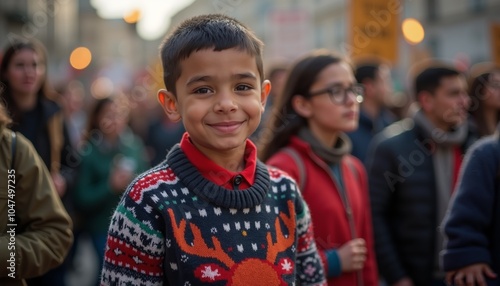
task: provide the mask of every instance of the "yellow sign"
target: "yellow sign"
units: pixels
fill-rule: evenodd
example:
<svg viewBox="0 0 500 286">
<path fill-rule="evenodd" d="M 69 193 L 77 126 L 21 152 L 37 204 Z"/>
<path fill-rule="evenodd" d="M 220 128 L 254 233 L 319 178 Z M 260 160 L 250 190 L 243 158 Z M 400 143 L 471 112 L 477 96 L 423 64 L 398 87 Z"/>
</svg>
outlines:
<svg viewBox="0 0 500 286">
<path fill-rule="evenodd" d="M 492 51 L 492 58 L 495 63 L 495 64 L 500 66 L 500 23 L 492 23 L 491 26 L 491 41 L 492 47 L 491 45 Z"/>
<path fill-rule="evenodd" d="M 349 34 L 350 40 L 346 47 L 347 51 L 353 59 L 368 57 L 377 57 L 388 61 L 395 64 L 398 58 L 399 16 L 402 11 L 402 5 L 399 0 L 354 0 L 350 2 L 351 4 L 351 22 Z"/>
</svg>

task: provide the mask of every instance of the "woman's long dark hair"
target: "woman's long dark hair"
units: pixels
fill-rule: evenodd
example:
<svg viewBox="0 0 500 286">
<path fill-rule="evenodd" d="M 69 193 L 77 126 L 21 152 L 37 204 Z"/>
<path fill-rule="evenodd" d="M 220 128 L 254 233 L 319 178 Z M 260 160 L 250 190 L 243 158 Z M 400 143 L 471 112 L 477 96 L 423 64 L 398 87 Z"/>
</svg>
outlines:
<svg viewBox="0 0 500 286">
<path fill-rule="evenodd" d="M 282 95 L 278 95 L 278 99 L 272 110 L 269 121 L 262 131 L 258 141 L 259 149 L 259 159 L 264 162 L 279 150 L 288 144 L 290 138 L 298 132 L 302 127 L 307 125 L 307 119 L 296 113 L 292 106 L 292 98 L 296 95 L 309 96 L 310 88 L 315 81 L 319 73 L 325 68 L 330 65 L 347 61 L 341 56 L 325 50 L 318 50 L 310 53 L 293 65 L 287 77 Z"/>
<path fill-rule="evenodd" d="M 488 130 L 488 124 L 486 124 L 486 119 L 484 115 L 485 103 L 485 99 L 484 97 L 486 85 L 489 83 L 491 74 L 496 72 L 500 72 L 500 68 L 492 66 L 489 66 L 473 73 L 469 77 L 469 95 L 471 98 L 471 106 L 469 112 L 473 118 L 475 122 L 478 134 L 481 137 L 492 134 L 496 130 Z M 497 113 L 497 121 L 500 120 L 500 110 Z"/>
<path fill-rule="evenodd" d="M 95 102 L 90 112 L 89 116 L 87 120 L 87 124 L 86 129 L 84 135 L 84 141 L 88 141 L 92 135 L 93 132 L 100 131 L 99 120 L 103 109 L 108 105 L 113 103 L 113 99 L 110 97 L 105 97 L 107 98 L 100 99 Z"/>
</svg>

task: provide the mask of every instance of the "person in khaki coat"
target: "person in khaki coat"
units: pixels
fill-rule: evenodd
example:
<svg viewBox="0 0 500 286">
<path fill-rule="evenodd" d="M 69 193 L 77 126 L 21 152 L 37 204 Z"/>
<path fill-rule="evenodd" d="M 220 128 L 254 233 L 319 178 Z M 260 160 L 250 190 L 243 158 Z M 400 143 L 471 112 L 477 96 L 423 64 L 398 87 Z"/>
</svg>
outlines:
<svg viewBox="0 0 500 286">
<path fill-rule="evenodd" d="M 6 127 L 10 121 L 4 107 L 0 104 L 0 174 L 1 178 L 0 191 L 0 285 L 6 286 L 15 285 L 26 285 L 25 279 L 43 274 L 62 263 L 73 241 L 72 222 L 64 208 L 51 180 L 51 177 L 46 167 L 32 145 L 23 135 L 16 133 L 15 148 L 12 149 L 13 132 Z M 12 150 L 14 150 L 14 158 L 12 158 Z"/>
</svg>

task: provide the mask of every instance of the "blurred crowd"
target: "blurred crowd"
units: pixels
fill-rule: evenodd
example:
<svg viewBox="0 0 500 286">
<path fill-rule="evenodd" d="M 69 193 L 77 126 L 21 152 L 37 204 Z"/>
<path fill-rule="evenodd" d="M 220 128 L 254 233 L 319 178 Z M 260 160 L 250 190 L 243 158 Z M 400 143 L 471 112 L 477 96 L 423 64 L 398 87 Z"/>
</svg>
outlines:
<svg viewBox="0 0 500 286">
<path fill-rule="evenodd" d="M 375 285 L 428 285 L 429 280 L 438 285 L 446 278 L 440 256 L 445 245 L 442 225 L 459 182 L 466 152 L 479 139 L 497 133 L 500 116 L 500 70 L 491 63 L 478 63 L 463 71 L 446 63 L 431 62 L 414 73 L 412 86 L 403 92 L 408 99 L 408 105 L 395 107 L 391 103 L 394 93 L 390 64 L 376 58 L 359 61 L 312 54 L 301 62 L 266 66 L 266 78 L 270 80 L 272 87 L 261 124 L 251 139 L 259 145 L 260 159 L 283 169 L 296 178 L 310 207 L 315 231 L 323 240 L 316 243 L 337 276 L 340 285 Z M 33 146 L 50 175 L 54 187 L 72 221 L 73 242 L 67 254 L 57 258 L 60 263 L 49 262 L 50 269 L 29 277 L 27 285 L 67 285 L 70 273 L 74 271 L 76 256 L 81 238 L 90 240 L 98 260 L 93 264 L 100 271 L 103 262 L 110 217 L 126 188 L 138 174 L 162 162 L 171 148 L 180 141 L 185 130 L 182 124 L 169 121 L 159 105 L 143 97 L 139 101 L 126 89 L 97 99 L 86 94 L 81 81 L 52 82 L 47 72 L 48 59 L 42 43 L 32 40 L 11 43 L 2 50 L 0 67 L 1 101 L 12 121 L 6 126 L 25 137 Z M 329 169 L 345 156 L 353 159 L 336 169 L 332 167 L 333 178 L 320 176 L 322 169 L 296 154 L 275 154 L 287 145 L 305 154 L 309 152 L 304 141 L 320 159 L 328 163 L 324 168 Z M 348 112 L 343 109 L 329 110 L 319 101 L 313 105 L 293 96 L 308 91 L 311 98 L 325 94 L 339 106 L 360 106 Z M 348 85 L 320 87 L 322 78 L 336 78 L 347 79 Z M 336 146 L 331 150 L 323 150 L 317 137 Z M 287 167 L 303 164 L 306 170 Z M 346 118 L 357 122 L 342 125 Z M 325 194 L 312 193 L 317 189 L 323 189 Z M 338 269 L 333 269 L 334 259 L 339 263 Z M 329 199 L 333 204 L 323 207 Z M 96 275 L 94 285 L 100 284 Z M 353 280 L 344 275 L 352 274 Z M 47 262 L 39 261 L 40 267 Z"/>
</svg>

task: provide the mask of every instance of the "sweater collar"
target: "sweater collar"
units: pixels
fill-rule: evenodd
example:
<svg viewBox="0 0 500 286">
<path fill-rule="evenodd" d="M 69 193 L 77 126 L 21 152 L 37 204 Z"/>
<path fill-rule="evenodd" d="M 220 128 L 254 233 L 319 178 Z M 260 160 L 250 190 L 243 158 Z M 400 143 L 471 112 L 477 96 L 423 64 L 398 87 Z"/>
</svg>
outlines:
<svg viewBox="0 0 500 286">
<path fill-rule="evenodd" d="M 225 188 L 200 175 L 199 171 L 183 150 L 183 149 L 178 143 L 172 149 L 167 156 L 167 163 L 182 182 L 188 189 L 200 197 L 218 206 L 237 209 L 250 208 L 261 204 L 264 200 L 270 187 L 270 176 L 266 166 L 260 161 L 256 161 L 254 184 L 248 188 L 240 190 L 233 190 Z"/>
<path fill-rule="evenodd" d="M 205 178 L 220 186 L 230 186 L 234 177 L 238 174 L 242 176 L 244 181 L 242 182 L 241 187 L 244 188 L 253 185 L 255 177 L 257 152 L 256 146 L 251 141 L 247 139 L 246 143 L 244 159 L 245 163 L 245 167 L 243 171 L 239 172 L 232 172 L 218 165 L 211 160 L 194 145 L 191 141 L 188 133 L 185 131 L 180 143 L 180 147 L 190 161 Z"/>
</svg>

